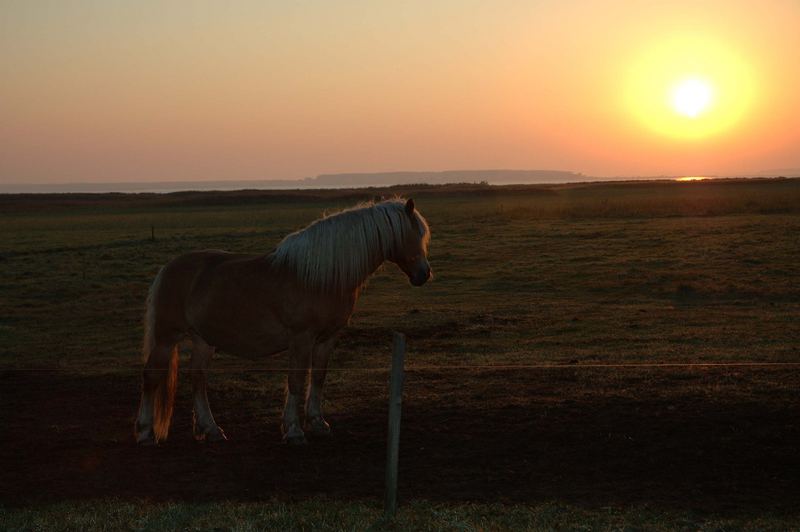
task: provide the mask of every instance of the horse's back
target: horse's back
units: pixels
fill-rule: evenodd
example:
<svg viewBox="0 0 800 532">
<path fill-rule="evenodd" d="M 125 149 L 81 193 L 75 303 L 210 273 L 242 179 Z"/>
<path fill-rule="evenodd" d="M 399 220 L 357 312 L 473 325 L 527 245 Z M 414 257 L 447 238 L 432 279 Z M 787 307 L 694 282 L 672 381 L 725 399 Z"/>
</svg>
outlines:
<svg viewBox="0 0 800 532">
<path fill-rule="evenodd" d="M 198 335 L 209 344 L 229 353 L 248 358 L 263 356 L 285 350 L 291 335 L 299 331 L 310 332 L 321 338 L 331 337 L 348 322 L 358 291 L 343 296 L 317 293 L 300 286 L 294 273 L 274 264 L 272 254 L 262 255 L 239 254 L 213 250 L 188 253 L 175 258 L 163 268 L 154 286 L 153 301 L 157 310 L 158 334 L 178 340 L 190 332 Z"/>
<path fill-rule="evenodd" d="M 258 256 L 232 253 L 218 250 L 204 250 L 181 255 L 168 262 L 158 274 L 151 290 L 150 303 L 154 316 L 154 331 L 157 340 L 173 341 L 186 333 L 190 327 L 188 314 L 192 303 L 192 296 L 205 281 L 210 271 L 217 269 L 220 265 L 234 261 L 257 259 Z"/>
<path fill-rule="evenodd" d="M 288 284 L 284 276 L 274 271 L 269 255 L 239 254 L 213 250 L 206 250 L 181 255 L 165 266 L 163 288 L 159 290 L 162 300 L 174 307 L 169 310 L 169 328 L 198 335 L 211 345 L 235 355 L 247 357 L 257 357 L 284 350 L 288 341 L 286 328 L 281 317 L 282 306 L 292 299 L 286 292 Z"/>
</svg>

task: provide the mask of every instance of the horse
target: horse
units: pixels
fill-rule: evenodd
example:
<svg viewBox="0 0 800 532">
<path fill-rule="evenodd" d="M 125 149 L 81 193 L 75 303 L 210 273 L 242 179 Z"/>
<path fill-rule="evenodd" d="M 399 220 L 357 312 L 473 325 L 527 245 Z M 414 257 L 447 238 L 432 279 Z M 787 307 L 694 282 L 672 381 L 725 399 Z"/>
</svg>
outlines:
<svg viewBox="0 0 800 532">
<path fill-rule="evenodd" d="M 288 376 L 281 426 L 283 442 L 296 445 L 306 444 L 306 432 L 316 436 L 329 435 L 331 428 L 323 415 L 321 403 L 327 365 L 339 333 L 347 325 L 361 291 L 369 277 L 386 261 L 396 264 L 414 286 L 422 286 L 433 276 L 427 256 L 431 232 L 425 218 L 417 211 L 413 200 L 396 199 L 365 203 L 316 220 L 303 229 L 286 236 L 271 253 L 256 255 L 213 250 L 193 252 L 178 256 L 160 269 L 150 287 L 146 305 L 141 396 L 134 434 L 139 445 L 154 445 L 167 438 L 172 415 L 177 379 L 179 345 L 191 341 L 190 365 L 193 391 L 193 435 L 197 441 L 214 442 L 228 439 L 215 420 L 208 403 L 206 372 L 215 349 L 251 360 L 288 351 Z M 301 428 L 299 405 L 305 394 L 305 422 Z M 304 394 L 309 373 L 310 383 Z"/>
</svg>

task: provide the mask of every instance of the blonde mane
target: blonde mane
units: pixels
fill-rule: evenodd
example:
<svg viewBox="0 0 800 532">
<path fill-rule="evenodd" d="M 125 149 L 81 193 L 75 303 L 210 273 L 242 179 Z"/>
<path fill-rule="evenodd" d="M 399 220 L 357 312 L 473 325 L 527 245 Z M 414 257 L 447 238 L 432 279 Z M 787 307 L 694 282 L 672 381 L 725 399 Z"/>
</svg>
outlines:
<svg viewBox="0 0 800 532">
<path fill-rule="evenodd" d="M 289 235 L 279 244 L 272 256 L 273 264 L 289 271 L 294 271 L 299 281 L 308 288 L 322 292 L 344 293 L 361 287 L 372 273 L 397 250 L 402 248 L 407 232 L 417 232 L 426 250 L 430 235 L 428 224 L 422 215 L 415 211 L 416 228 L 406 212 L 404 200 L 397 198 L 377 203 L 369 202 L 325 216 L 313 222 L 305 228 Z"/>
</svg>

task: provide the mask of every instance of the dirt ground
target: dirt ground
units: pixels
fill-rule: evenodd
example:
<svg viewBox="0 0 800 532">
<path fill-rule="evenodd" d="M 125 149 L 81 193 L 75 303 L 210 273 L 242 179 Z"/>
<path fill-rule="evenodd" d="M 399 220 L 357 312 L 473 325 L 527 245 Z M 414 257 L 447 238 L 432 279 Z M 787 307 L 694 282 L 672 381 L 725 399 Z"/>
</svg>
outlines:
<svg viewBox="0 0 800 532">
<path fill-rule="evenodd" d="M 800 498 L 800 377 L 796 368 L 653 369 L 647 370 L 560 369 L 529 371 L 412 372 L 407 375 L 401 443 L 399 496 L 440 501 L 532 502 L 558 500 L 600 507 L 643 503 L 657 507 L 740 512 L 793 509 Z M 273 410 L 280 405 L 282 392 L 277 386 L 249 397 L 211 392 L 212 407 L 231 440 L 219 445 L 200 444 L 191 440 L 188 379 L 183 374 L 170 439 L 155 448 L 136 448 L 131 432 L 138 395 L 137 375 L 81 376 L 49 371 L 5 371 L 0 374 L 0 404 L 4 443 L 0 449 L 0 501 L 10 506 L 74 499 L 117 497 L 191 501 L 284 499 L 293 500 L 321 494 L 343 499 L 382 497 L 387 417 L 385 396 L 371 392 L 386 384 L 386 373 L 358 377 L 372 382 L 354 410 L 328 414 L 334 435 L 299 449 L 281 444 L 277 417 L 255 422 L 253 408 L 262 403 Z"/>
</svg>

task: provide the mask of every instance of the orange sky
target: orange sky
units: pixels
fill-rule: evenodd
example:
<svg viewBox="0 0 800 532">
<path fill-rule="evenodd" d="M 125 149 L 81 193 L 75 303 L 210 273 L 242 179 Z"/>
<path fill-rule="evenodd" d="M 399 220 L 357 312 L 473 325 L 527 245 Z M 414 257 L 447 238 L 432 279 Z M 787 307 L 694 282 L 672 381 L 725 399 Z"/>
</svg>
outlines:
<svg viewBox="0 0 800 532">
<path fill-rule="evenodd" d="M 662 2 L 597 1 L 477 2 L 461 0 L 444 2 L 259 2 L 119 2 L 3 1 L 0 12 L 0 183 L 254 179 L 293 179 L 331 172 L 497 168 L 562 169 L 602 176 L 742 174 L 800 166 L 800 1 L 772 1 Z M 701 137 L 673 134 L 670 119 L 641 110 L 655 100 L 661 78 L 680 77 L 683 69 L 707 69 L 719 77 L 718 130 Z"/>
</svg>

